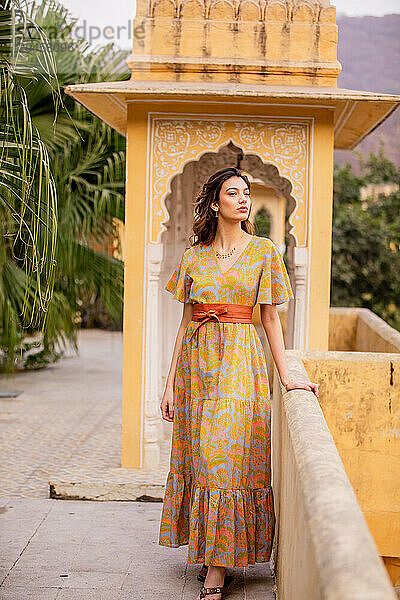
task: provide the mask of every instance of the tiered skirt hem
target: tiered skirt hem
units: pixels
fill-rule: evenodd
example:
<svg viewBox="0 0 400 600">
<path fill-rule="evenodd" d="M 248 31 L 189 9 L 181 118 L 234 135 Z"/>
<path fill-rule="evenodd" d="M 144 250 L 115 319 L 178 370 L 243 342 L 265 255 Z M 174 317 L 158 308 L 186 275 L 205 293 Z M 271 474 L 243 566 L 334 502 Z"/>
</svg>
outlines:
<svg viewBox="0 0 400 600">
<path fill-rule="evenodd" d="M 170 471 L 167 477 L 160 531 L 159 544 L 168 547 L 178 547 L 189 544 L 188 564 L 198 564 L 202 563 L 225 567 L 246 566 L 261 562 L 268 562 L 270 558 L 275 527 L 274 501 L 272 487 L 218 488 L 202 486 L 192 482 L 189 477 Z"/>
</svg>

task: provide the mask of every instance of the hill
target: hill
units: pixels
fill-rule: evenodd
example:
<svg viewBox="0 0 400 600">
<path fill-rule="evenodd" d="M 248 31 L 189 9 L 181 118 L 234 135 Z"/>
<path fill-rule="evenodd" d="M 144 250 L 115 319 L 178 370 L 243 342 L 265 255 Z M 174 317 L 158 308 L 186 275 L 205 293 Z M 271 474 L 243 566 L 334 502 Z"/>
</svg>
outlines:
<svg viewBox="0 0 400 600">
<path fill-rule="evenodd" d="M 338 16 L 339 37 L 338 56 L 343 68 L 338 81 L 338 86 L 346 88 L 400 94 L 400 14 L 394 14 L 381 17 L 347 17 L 342 15 Z M 378 152 L 381 139 L 384 143 L 385 153 L 396 165 L 400 165 L 400 108 L 354 150 L 366 155 L 371 151 Z M 348 160 L 354 164 L 359 162 L 354 152 L 344 151 L 335 151 L 335 161 L 341 164 Z"/>
</svg>

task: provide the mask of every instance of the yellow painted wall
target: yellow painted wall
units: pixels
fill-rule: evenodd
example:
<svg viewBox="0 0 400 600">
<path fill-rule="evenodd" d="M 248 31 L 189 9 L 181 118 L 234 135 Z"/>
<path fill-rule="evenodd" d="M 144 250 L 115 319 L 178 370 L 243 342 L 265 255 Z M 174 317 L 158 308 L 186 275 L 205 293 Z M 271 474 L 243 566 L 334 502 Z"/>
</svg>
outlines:
<svg viewBox="0 0 400 600">
<path fill-rule="evenodd" d="M 356 346 L 356 339 L 358 319 L 358 313 L 356 309 L 346 308 L 338 311 L 330 309 L 329 328 L 329 350 L 350 351 L 354 351 L 358 350 Z M 373 345 L 369 350 L 374 350 Z"/>
<path fill-rule="evenodd" d="M 278 193 L 272 188 L 251 180 L 252 214 L 253 223 L 256 215 L 259 210 L 265 208 L 270 218 L 270 231 L 269 236 L 278 247 L 285 244 L 285 216 L 286 200 L 284 196 Z"/>
<path fill-rule="evenodd" d="M 376 314 L 368 309 L 363 308 L 345 307 L 331 307 L 329 313 L 329 350 L 371 352 L 400 353 L 400 332 L 396 330 Z"/>
<path fill-rule="evenodd" d="M 238 83 L 249 82 L 276 85 L 336 86 L 341 67 L 337 59 L 337 40 L 338 32 L 335 6 L 321 7 L 319 3 L 301 2 L 243 2 L 237 3 L 225 1 L 211 3 L 187 2 L 183 3 L 166 0 L 154 0 L 150 4 L 145 0 L 139 3 L 133 28 L 140 28 L 140 34 L 133 36 L 133 54 L 127 58 L 133 79 L 165 81 L 181 81 L 234 82 Z"/>
<path fill-rule="evenodd" d="M 312 208 L 309 244 L 311 244 L 311 258 L 309 282 L 310 289 L 309 320 L 309 335 L 308 350 L 328 350 L 331 264 L 332 225 L 333 183 L 333 152 L 334 144 L 333 111 L 321 111 L 316 113 L 315 132 L 315 145 L 313 151 L 313 178 L 310 182 L 313 191 Z"/>
<path fill-rule="evenodd" d="M 400 497 L 399 493 L 400 471 L 400 354 L 331 352 L 320 358 L 314 357 L 302 358 L 310 380 L 320 382 L 320 404 L 348 476 L 357 496 L 365 517 L 382 556 L 400 557 Z"/>
</svg>

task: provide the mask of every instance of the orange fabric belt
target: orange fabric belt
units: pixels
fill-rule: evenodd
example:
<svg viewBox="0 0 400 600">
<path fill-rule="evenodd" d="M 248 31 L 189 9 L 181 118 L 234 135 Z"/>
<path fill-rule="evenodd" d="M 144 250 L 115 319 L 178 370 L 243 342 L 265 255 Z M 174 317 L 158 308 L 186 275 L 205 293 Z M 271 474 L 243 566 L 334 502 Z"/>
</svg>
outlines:
<svg viewBox="0 0 400 600">
<path fill-rule="evenodd" d="M 252 317 L 253 307 L 248 305 L 233 304 L 225 303 L 194 303 L 192 307 L 192 321 L 199 321 L 199 323 L 192 332 L 189 339 L 191 339 L 198 330 L 201 325 L 207 321 L 215 319 L 218 323 L 222 322 L 245 323 L 252 323 Z M 222 358 L 221 348 L 222 344 L 221 328 L 219 326 L 219 358 Z"/>
</svg>

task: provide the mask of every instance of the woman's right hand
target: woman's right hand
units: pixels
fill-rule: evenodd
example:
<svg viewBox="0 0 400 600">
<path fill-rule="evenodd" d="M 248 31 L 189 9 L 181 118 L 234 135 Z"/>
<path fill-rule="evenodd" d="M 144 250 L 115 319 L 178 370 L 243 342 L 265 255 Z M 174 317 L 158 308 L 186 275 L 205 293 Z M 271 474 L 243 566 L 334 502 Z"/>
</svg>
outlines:
<svg viewBox="0 0 400 600">
<path fill-rule="evenodd" d="M 163 419 L 169 422 L 173 422 L 174 409 L 173 402 L 173 389 L 167 387 L 164 392 L 160 407 L 162 414 Z"/>
</svg>

